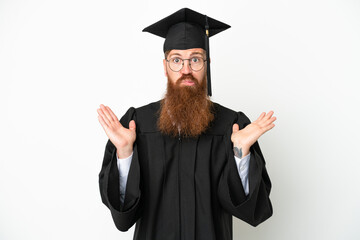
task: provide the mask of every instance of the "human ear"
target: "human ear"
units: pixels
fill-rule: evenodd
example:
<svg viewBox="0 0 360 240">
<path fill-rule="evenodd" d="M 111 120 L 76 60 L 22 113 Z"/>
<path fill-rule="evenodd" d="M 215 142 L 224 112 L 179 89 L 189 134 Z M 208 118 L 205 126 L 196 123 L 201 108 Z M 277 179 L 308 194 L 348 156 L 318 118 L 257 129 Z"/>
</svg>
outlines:
<svg viewBox="0 0 360 240">
<path fill-rule="evenodd" d="M 166 59 L 163 59 L 163 60 L 164 74 L 166 78 L 167 76 L 167 63 Z"/>
</svg>

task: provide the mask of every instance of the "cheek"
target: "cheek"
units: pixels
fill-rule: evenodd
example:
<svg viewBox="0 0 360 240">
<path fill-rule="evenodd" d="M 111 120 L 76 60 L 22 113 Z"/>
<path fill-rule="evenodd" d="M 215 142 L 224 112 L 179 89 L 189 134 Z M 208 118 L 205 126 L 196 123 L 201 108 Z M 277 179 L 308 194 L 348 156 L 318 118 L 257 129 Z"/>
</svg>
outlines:
<svg viewBox="0 0 360 240">
<path fill-rule="evenodd" d="M 200 84 L 204 79 L 206 74 L 205 71 L 201 71 L 203 72 L 197 72 L 195 76 L 195 73 L 194 76 L 199 82 Z"/>
<path fill-rule="evenodd" d="M 178 76 L 178 73 L 172 71 L 168 69 L 167 70 L 167 76 L 170 81 L 174 84 L 176 83 L 177 79 L 181 77 L 182 76 Z"/>
</svg>

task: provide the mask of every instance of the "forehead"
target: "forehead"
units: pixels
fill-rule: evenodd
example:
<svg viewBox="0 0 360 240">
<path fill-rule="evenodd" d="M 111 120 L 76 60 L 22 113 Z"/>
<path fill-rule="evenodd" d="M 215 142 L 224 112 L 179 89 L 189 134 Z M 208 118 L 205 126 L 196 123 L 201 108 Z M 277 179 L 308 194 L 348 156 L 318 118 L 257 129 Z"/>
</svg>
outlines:
<svg viewBox="0 0 360 240">
<path fill-rule="evenodd" d="M 197 54 L 204 55 L 205 53 L 205 51 L 201 48 L 194 48 L 192 49 L 180 50 L 174 49 L 169 52 L 169 56 L 175 55 L 184 56 L 189 56 Z"/>
</svg>

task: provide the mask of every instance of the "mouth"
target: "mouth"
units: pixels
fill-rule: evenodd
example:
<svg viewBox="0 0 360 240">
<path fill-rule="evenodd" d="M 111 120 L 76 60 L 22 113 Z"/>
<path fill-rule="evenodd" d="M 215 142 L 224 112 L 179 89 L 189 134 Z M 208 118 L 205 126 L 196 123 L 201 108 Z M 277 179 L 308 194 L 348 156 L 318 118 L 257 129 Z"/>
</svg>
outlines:
<svg viewBox="0 0 360 240">
<path fill-rule="evenodd" d="M 182 84 L 187 86 L 191 86 L 195 84 L 192 80 L 184 80 L 182 83 Z"/>
<path fill-rule="evenodd" d="M 182 85 L 191 86 L 195 85 L 195 82 L 193 80 L 189 79 L 185 79 L 181 81 L 181 83 Z"/>
</svg>

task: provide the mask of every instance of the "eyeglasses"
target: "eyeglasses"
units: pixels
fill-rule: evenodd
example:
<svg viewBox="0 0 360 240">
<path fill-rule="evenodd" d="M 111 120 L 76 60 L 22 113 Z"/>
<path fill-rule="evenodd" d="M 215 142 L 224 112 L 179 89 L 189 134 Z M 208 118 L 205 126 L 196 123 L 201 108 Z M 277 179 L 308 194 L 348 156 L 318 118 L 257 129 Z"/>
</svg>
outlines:
<svg viewBox="0 0 360 240">
<path fill-rule="evenodd" d="M 193 57 L 189 59 L 184 59 L 177 57 L 173 57 L 169 59 L 170 60 L 165 59 L 168 63 L 171 70 L 175 72 L 176 72 L 180 71 L 183 67 L 184 65 L 184 61 L 187 60 L 189 61 L 189 67 L 194 71 L 199 71 L 204 67 L 204 63 L 208 60 L 205 60 L 201 57 Z"/>
</svg>

